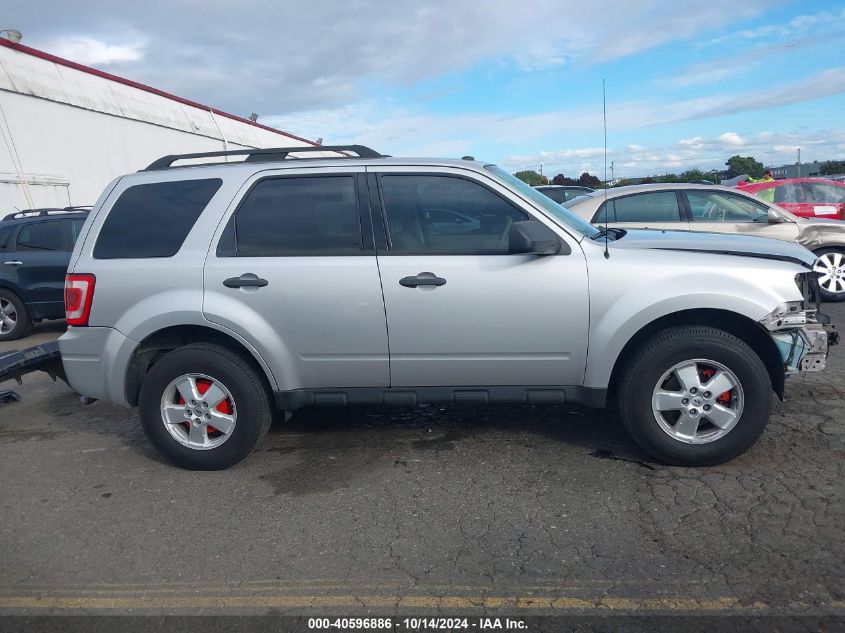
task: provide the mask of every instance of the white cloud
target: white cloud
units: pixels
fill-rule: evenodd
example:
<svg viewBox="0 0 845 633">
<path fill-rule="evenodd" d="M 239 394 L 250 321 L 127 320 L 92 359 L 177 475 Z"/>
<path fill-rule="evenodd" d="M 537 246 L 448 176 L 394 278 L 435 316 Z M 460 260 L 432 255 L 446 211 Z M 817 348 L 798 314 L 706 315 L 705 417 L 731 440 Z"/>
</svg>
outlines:
<svg viewBox="0 0 845 633">
<path fill-rule="evenodd" d="M 735 132 L 725 132 L 718 137 L 718 140 L 725 145 L 730 146 L 738 147 L 744 145 L 743 139 Z"/>
<path fill-rule="evenodd" d="M 322 137 L 329 143 L 365 143 L 391 154 L 402 155 L 426 155 L 432 148 L 448 147 L 450 155 L 477 154 L 478 142 L 544 147 L 549 137 L 562 134 L 592 132 L 598 142 L 602 137 L 602 114 L 600 108 L 575 108 L 542 112 L 528 115 L 467 113 L 456 115 L 433 114 L 417 109 L 400 106 L 389 100 L 368 100 L 354 103 L 338 108 L 297 112 L 287 115 L 262 118 L 265 123 L 309 138 Z M 713 95 L 705 98 L 667 103 L 648 101 L 630 101 L 611 104 L 608 108 L 608 127 L 612 136 L 627 131 L 651 128 L 681 121 L 692 121 L 747 111 L 764 110 L 845 92 L 845 68 L 819 72 L 797 82 L 769 89 L 730 95 Z M 720 147 L 738 147 L 748 140 L 733 131 L 722 134 Z M 679 141 L 691 151 L 700 151 L 708 145 L 699 135 Z M 589 158 L 571 154 L 558 159 Z M 586 150 L 598 152 L 595 146 Z"/>
<path fill-rule="evenodd" d="M 139 3 L 96 0 L 84 4 L 45 0 L 5 0 L 19 24 L 26 24 L 27 42 L 87 64 L 133 63 L 131 78 L 236 112 L 282 113 L 339 107 L 356 99 L 373 85 L 385 91 L 473 68 L 535 71 L 569 65 L 586 65 L 624 57 L 671 42 L 703 34 L 764 11 L 769 0 L 709 0 L 691 12 L 688 6 L 673 0 L 652 0 L 642 3 L 596 0 L 591 2 L 550 0 L 490 1 L 483 3 L 430 0 L 425 2 L 358 0 L 351 4 L 341 0 L 253 0 L 241 10 L 232 10 L 233 4 L 216 1 L 176 3 L 154 0 Z M 115 42 L 102 34 L 142 33 L 147 46 L 138 46 L 132 39 Z M 84 33 L 82 38 L 67 37 L 66 33 Z"/>
<path fill-rule="evenodd" d="M 790 37 L 802 36 L 816 29 L 824 31 L 840 31 L 845 24 L 845 9 L 838 10 L 824 10 L 813 14 L 799 15 L 784 23 L 772 24 L 763 24 L 753 28 L 736 31 L 699 43 L 698 47 L 731 44 L 743 40 L 753 40 L 765 38 Z"/>
<path fill-rule="evenodd" d="M 46 47 L 49 52 L 82 64 L 100 66 L 124 62 L 136 62 L 143 59 L 144 44 L 140 42 L 135 42 L 120 44 L 109 44 L 93 37 L 83 36 L 72 36 L 58 38 L 47 43 Z"/>
</svg>

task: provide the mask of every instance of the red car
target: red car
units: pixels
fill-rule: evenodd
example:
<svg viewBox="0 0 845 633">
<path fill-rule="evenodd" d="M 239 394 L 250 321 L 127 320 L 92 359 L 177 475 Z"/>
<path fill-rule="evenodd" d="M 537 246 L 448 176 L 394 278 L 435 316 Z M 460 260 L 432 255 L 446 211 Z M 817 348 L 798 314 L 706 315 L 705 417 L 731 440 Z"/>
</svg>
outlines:
<svg viewBox="0 0 845 633">
<path fill-rule="evenodd" d="M 742 183 L 737 187 L 745 192 L 752 193 L 765 200 L 771 201 L 798 216 L 845 220 L 845 183 L 817 178 L 794 178 L 756 183 Z"/>
</svg>

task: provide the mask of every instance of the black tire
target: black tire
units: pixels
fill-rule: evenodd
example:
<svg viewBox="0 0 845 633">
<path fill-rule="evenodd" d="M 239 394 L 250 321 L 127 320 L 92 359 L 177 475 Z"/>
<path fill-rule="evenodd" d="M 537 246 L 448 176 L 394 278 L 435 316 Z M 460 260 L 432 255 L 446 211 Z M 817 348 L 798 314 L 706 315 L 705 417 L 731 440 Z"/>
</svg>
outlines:
<svg viewBox="0 0 845 633">
<path fill-rule="evenodd" d="M 845 274 L 839 280 L 843 291 L 837 292 L 833 292 L 826 290 L 820 285 L 820 290 L 822 301 L 829 303 L 838 302 L 845 300 Z M 818 250 L 814 254 L 818 257 L 829 254 L 837 254 L 841 255 L 843 264 L 845 264 L 845 247 L 832 247 Z"/>
<path fill-rule="evenodd" d="M 184 346 L 166 354 L 154 364 L 144 379 L 139 396 L 140 415 L 145 432 L 152 443 L 165 457 L 179 467 L 191 470 L 221 470 L 231 467 L 245 458 L 266 434 L 272 421 L 271 398 L 265 383 L 242 357 L 224 348 L 212 344 L 198 343 Z M 192 373 L 210 375 L 225 385 L 232 397 L 237 413 L 237 420 L 230 438 L 215 449 L 200 450 L 182 445 L 169 433 L 162 419 L 161 402 L 168 385 L 177 377 Z"/>
<path fill-rule="evenodd" d="M 6 341 L 19 339 L 24 337 L 28 334 L 32 327 L 32 322 L 27 309 L 23 301 L 13 292 L 9 290 L 0 288 L 0 299 L 10 303 L 14 307 L 16 324 L 10 331 L 0 331 L 0 341 Z"/>
<path fill-rule="evenodd" d="M 745 452 L 761 435 L 768 421 L 772 405 L 772 383 L 766 368 L 758 355 L 742 340 L 719 329 L 703 326 L 684 326 L 670 328 L 656 333 L 636 352 L 622 372 L 617 396 L 620 416 L 626 429 L 636 443 L 645 451 L 658 460 L 669 465 L 688 466 L 706 466 L 724 463 Z M 662 376 L 678 363 L 694 359 L 705 359 L 721 363 L 737 377 L 744 394 L 744 409 L 734 427 L 722 437 L 703 444 L 686 443 L 671 436 L 661 428 L 652 409 L 652 393 Z"/>
</svg>

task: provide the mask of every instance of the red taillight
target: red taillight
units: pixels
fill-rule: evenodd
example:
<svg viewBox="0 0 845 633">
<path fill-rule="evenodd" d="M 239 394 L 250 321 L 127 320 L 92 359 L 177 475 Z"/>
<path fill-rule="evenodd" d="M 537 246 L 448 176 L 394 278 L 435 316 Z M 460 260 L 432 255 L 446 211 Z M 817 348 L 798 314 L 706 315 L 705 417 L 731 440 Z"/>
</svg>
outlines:
<svg viewBox="0 0 845 633">
<path fill-rule="evenodd" d="M 86 326 L 88 323 L 93 297 L 96 277 L 92 274 L 67 274 L 65 282 L 65 308 L 67 325 Z"/>
</svg>

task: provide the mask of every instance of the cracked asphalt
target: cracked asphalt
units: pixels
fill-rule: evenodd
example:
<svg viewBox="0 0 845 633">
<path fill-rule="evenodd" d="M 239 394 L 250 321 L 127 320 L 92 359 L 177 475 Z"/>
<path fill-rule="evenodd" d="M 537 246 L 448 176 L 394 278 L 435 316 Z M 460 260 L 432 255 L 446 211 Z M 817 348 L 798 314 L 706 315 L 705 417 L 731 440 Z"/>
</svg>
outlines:
<svg viewBox="0 0 845 633">
<path fill-rule="evenodd" d="M 649 461 L 612 417 L 569 407 L 492 406 L 483 409 L 431 406 L 409 409 L 348 408 L 298 411 L 288 423 L 276 422 L 264 444 L 243 463 L 226 472 L 186 472 L 164 463 L 143 436 L 137 413 L 100 402 L 84 407 L 66 385 L 35 374 L 17 387 L 22 400 L 0 407 L 0 613 L 431 613 L 460 611 L 585 614 L 593 610 L 845 615 L 845 505 L 843 501 L 843 454 L 845 450 L 845 349 L 834 348 L 827 372 L 789 379 L 787 403 L 777 403 L 765 435 L 746 455 L 720 467 L 693 469 L 668 467 Z M 15 348 L 58 336 L 62 325 L 49 323 Z M 845 304 L 827 308 L 837 323 L 845 323 Z"/>
</svg>

